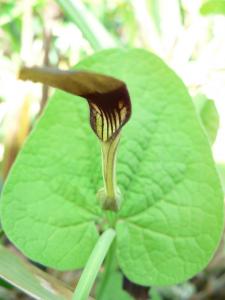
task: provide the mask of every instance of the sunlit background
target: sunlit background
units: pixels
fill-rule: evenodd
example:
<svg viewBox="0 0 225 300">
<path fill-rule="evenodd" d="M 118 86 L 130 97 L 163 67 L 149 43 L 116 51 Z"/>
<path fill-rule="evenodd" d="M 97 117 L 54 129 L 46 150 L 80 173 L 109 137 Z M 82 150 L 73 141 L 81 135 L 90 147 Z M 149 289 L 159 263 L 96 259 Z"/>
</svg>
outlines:
<svg viewBox="0 0 225 300">
<path fill-rule="evenodd" d="M 17 70 L 21 64 L 55 66 L 66 69 L 72 67 L 81 59 L 88 55 L 105 48 L 120 46 L 129 47 L 141 47 L 152 51 L 160 56 L 182 78 L 194 100 L 201 98 L 214 100 L 220 119 L 218 135 L 213 146 L 214 159 L 220 163 L 225 163 L 225 7 L 224 0 L 205 1 L 199 0 L 54 0 L 0 0 L 0 172 L 3 182 L 19 150 L 35 121 L 42 111 L 49 96 L 53 91 L 45 87 L 27 82 L 21 82 L 16 79 Z"/>
</svg>

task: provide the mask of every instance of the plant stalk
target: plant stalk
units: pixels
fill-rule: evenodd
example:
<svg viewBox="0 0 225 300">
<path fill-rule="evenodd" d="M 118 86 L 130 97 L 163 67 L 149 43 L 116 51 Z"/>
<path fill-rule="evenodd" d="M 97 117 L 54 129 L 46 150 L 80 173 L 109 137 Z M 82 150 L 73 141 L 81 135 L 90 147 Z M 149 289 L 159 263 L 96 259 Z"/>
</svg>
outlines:
<svg viewBox="0 0 225 300">
<path fill-rule="evenodd" d="M 102 203 L 103 209 L 109 210 L 116 211 L 119 209 L 119 196 L 117 188 L 116 179 L 116 155 L 118 144 L 120 139 L 120 135 L 119 134 L 114 138 L 110 139 L 109 141 L 105 142 L 102 143 L 102 164 L 103 170 L 104 190 L 104 194 L 102 197 Z"/>
<path fill-rule="evenodd" d="M 72 300 L 87 300 L 90 293 L 92 287 L 97 276 L 99 270 L 115 236 L 115 232 L 114 230 L 110 228 L 105 231 L 100 237 L 97 242 L 88 260 L 80 279 L 74 293 Z"/>
<path fill-rule="evenodd" d="M 111 274 L 116 270 L 117 264 L 115 252 L 116 248 L 116 246 L 115 239 L 113 243 L 114 244 L 112 244 L 108 253 L 106 259 L 104 263 L 104 270 L 100 279 L 97 291 L 97 299 L 101 300 L 104 293 L 105 288 L 106 288 Z"/>
</svg>

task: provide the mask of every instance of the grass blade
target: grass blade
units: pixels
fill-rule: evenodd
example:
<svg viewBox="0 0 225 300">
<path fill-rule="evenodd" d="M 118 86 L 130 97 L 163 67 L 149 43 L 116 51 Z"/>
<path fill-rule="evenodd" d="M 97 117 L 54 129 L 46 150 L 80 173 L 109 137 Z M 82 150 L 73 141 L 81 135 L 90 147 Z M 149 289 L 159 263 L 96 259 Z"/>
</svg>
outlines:
<svg viewBox="0 0 225 300">
<path fill-rule="evenodd" d="M 24 292 L 33 298 L 39 300 L 68 300 L 72 298 L 72 292 L 68 289 L 59 281 L 53 277 L 42 271 L 30 264 L 24 261 L 13 253 L 4 247 L 0 246 L 0 278 L 11 284 Z"/>
<path fill-rule="evenodd" d="M 81 1 L 77 0 L 58 0 L 56 1 L 63 10 L 68 17 L 76 24 L 90 43 L 94 50 L 98 50 L 106 48 L 115 47 L 116 43 L 112 36 L 110 34 L 105 28 L 98 20 L 85 6 Z"/>
</svg>

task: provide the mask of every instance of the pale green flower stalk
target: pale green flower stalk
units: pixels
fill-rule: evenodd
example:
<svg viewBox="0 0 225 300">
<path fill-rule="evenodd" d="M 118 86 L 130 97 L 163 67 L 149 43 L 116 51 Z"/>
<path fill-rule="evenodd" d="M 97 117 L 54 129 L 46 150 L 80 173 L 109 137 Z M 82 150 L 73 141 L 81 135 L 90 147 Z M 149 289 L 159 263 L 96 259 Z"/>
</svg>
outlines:
<svg viewBox="0 0 225 300">
<path fill-rule="evenodd" d="M 124 124 L 129 120 L 131 113 L 131 103 L 127 88 L 124 82 L 113 77 L 86 71 L 63 71 L 58 69 L 33 67 L 32 68 L 22 67 L 19 73 L 19 79 L 26 80 L 30 80 L 34 82 L 40 82 L 65 91 L 78 96 L 84 97 L 88 102 L 90 110 L 90 124 L 94 132 L 100 140 L 102 151 L 102 164 L 104 187 L 97 193 L 103 209 L 115 211 L 119 210 L 121 198 L 119 190 L 116 183 L 116 155 L 120 138 L 120 131 Z"/>
<path fill-rule="evenodd" d="M 104 188 L 100 189 L 98 193 L 98 197 L 104 209 L 107 210 L 117 211 L 119 209 L 121 201 L 121 195 L 116 183 L 116 158 L 117 150 L 120 138 L 120 134 L 117 134 L 116 136 L 108 141 L 104 142 L 101 143 L 102 149 L 102 164 L 104 184 Z"/>
</svg>

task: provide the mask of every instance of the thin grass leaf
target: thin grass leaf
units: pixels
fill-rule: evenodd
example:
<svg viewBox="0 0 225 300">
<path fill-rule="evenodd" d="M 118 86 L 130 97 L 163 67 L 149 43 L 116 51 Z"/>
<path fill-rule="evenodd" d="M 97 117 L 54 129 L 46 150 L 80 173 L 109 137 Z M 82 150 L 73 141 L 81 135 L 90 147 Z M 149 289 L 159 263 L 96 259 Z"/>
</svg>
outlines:
<svg viewBox="0 0 225 300">
<path fill-rule="evenodd" d="M 33 298 L 39 300 L 68 300 L 72 298 L 72 292 L 64 286 L 64 284 L 53 277 L 37 268 L 26 262 L 4 247 L 0 246 L 0 278 L 11 284 Z"/>
<path fill-rule="evenodd" d="M 73 22 L 77 25 L 91 45 L 94 50 L 98 50 L 106 48 L 115 47 L 116 43 L 110 34 L 102 24 L 98 20 L 85 6 L 81 1 L 77 0 L 58 0 L 56 1 L 70 19 Z"/>
</svg>

